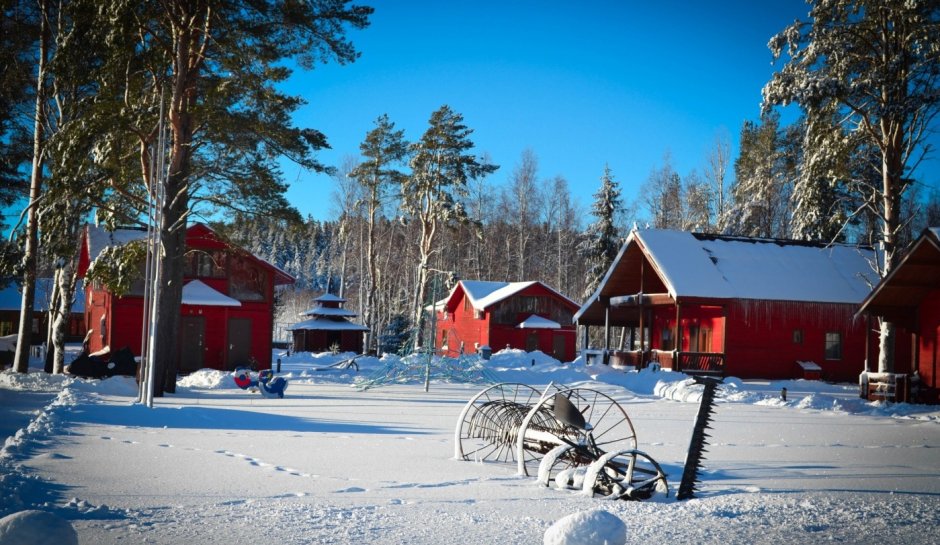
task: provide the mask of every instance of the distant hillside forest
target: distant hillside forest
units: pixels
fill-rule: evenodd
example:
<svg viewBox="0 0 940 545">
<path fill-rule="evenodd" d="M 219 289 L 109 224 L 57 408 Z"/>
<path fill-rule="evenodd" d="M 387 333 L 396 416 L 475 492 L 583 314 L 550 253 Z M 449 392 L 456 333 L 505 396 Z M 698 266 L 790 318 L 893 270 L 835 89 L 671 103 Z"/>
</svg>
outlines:
<svg viewBox="0 0 940 545">
<path fill-rule="evenodd" d="M 537 160 L 532 152 L 526 152 L 505 186 L 492 187 L 485 178 L 473 182 L 461 203 L 466 217 L 440 230 L 428 263 L 429 285 L 422 302 L 425 306 L 446 296 L 456 280 L 542 281 L 579 303 L 590 295 L 634 226 L 773 238 L 871 243 L 877 239 L 877 220 L 861 214 L 849 222 L 842 213 L 830 214 L 828 227 L 813 231 L 799 209 L 792 184 L 749 185 L 764 192 L 758 196 L 735 184 L 725 190 L 715 174 L 679 176 L 665 160 L 627 205 L 612 171 L 605 169 L 589 209 L 572 200 L 565 178 L 537 181 Z M 339 219 L 327 221 L 312 219 L 292 220 L 240 215 L 212 226 L 246 249 L 296 277 L 296 283 L 278 291 L 277 336 L 286 340 L 285 325 L 300 321 L 300 313 L 312 307 L 314 297 L 327 292 L 347 298 L 346 308 L 359 313 L 359 321 L 373 326 L 373 346 L 396 349 L 385 341 L 405 339 L 412 326 L 414 298 L 418 290 L 420 225 L 402 212 L 394 197 L 380 207 L 372 223 L 375 291 L 370 311 L 367 294 L 370 275 L 367 257 L 370 223 L 360 186 L 339 174 L 334 199 L 340 210 Z M 926 225 L 940 224 L 940 203 L 935 193 L 925 194 L 914 189 L 906 202 L 904 240 L 911 240 Z M 738 175 L 744 177 L 742 158 L 734 162 Z M 844 194 L 842 209 L 853 205 Z M 759 198 L 773 207 L 757 205 Z"/>
</svg>

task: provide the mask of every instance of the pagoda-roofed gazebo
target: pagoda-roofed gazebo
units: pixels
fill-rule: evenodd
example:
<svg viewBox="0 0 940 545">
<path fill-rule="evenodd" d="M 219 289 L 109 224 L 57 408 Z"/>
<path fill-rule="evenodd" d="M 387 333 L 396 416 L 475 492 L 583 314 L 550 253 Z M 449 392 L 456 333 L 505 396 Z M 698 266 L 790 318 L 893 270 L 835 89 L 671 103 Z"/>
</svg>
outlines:
<svg viewBox="0 0 940 545">
<path fill-rule="evenodd" d="M 295 351 L 319 352 L 336 351 L 361 353 L 363 348 L 363 335 L 369 329 L 350 320 L 358 315 L 354 312 L 342 307 L 346 299 L 327 293 L 315 299 L 315 307 L 300 314 L 306 319 L 287 328 L 293 334 L 293 346 Z"/>
</svg>

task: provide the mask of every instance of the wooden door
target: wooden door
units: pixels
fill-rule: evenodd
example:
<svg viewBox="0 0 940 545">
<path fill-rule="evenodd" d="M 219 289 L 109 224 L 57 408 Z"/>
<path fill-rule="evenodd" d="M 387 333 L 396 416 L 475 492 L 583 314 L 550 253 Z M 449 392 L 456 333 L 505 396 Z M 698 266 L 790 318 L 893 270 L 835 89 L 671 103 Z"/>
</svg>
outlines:
<svg viewBox="0 0 940 545">
<path fill-rule="evenodd" d="M 533 352 L 539 349 L 539 334 L 536 332 L 529 332 L 526 338 L 526 351 Z"/>
<path fill-rule="evenodd" d="M 228 339 L 227 362 L 228 369 L 230 370 L 243 366 L 250 366 L 252 327 L 252 320 L 247 318 L 230 318 L 228 321 L 227 335 Z"/>
<path fill-rule="evenodd" d="M 561 362 L 565 362 L 567 358 L 566 357 L 566 348 L 565 335 L 561 334 L 554 334 L 553 337 L 553 357 Z"/>
<path fill-rule="evenodd" d="M 205 333 L 205 318 L 202 316 L 183 316 L 181 321 L 180 334 L 180 371 L 186 373 L 198 370 L 204 367 Z"/>
</svg>

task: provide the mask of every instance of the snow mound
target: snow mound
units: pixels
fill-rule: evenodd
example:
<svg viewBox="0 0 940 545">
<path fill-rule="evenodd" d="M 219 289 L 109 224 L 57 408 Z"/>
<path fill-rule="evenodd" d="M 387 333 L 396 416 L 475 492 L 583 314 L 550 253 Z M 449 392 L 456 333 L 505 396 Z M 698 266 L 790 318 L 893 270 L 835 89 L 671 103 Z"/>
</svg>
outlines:
<svg viewBox="0 0 940 545">
<path fill-rule="evenodd" d="M 519 349 L 506 348 L 493 354 L 488 363 L 490 366 L 507 369 L 518 368 L 527 368 L 537 366 L 543 367 L 546 365 L 560 365 L 560 361 L 540 351 L 527 352 Z"/>
<path fill-rule="evenodd" d="M 210 390 L 227 389 L 239 389 L 233 378 L 232 373 L 213 369 L 203 368 L 177 380 L 178 387 Z"/>
<path fill-rule="evenodd" d="M 71 524 L 66 520 L 48 512 L 35 510 L 26 510 L 12 514 L 0 519 L 0 544 L 5 545 L 79 545 L 78 534 Z"/>
<path fill-rule="evenodd" d="M 560 519 L 547 529 L 544 535 L 544 545 L 626 545 L 626 525 L 620 518 L 604 510 L 589 510 L 572 514 Z"/>
<path fill-rule="evenodd" d="M 0 388 L 19 391 L 48 392 L 56 392 L 62 389 L 64 385 L 69 384 L 73 379 L 65 375 L 60 374 L 54 375 L 41 372 L 19 373 L 10 368 L 0 372 Z"/>
<path fill-rule="evenodd" d="M 77 391 L 102 395 L 123 396 L 135 397 L 138 393 L 138 386 L 134 377 L 124 376 L 115 376 L 110 378 L 100 379 L 77 379 L 73 384 L 73 388 Z"/>
</svg>

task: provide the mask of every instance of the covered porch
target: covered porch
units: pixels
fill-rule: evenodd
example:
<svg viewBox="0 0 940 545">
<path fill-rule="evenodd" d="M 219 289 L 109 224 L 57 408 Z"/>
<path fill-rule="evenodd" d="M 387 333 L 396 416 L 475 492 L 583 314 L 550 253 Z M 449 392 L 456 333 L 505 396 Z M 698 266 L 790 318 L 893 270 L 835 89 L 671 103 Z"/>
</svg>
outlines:
<svg viewBox="0 0 940 545">
<path fill-rule="evenodd" d="M 724 342 L 727 319 L 726 306 L 707 301 L 678 301 L 667 293 L 638 294 L 607 297 L 601 296 L 585 305 L 577 317 L 577 323 L 582 327 L 582 348 L 589 362 L 632 367 L 639 370 L 654 365 L 686 374 L 722 376 L 725 370 Z M 598 348 L 590 348 L 591 328 L 603 328 L 602 345 Z"/>
</svg>

